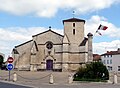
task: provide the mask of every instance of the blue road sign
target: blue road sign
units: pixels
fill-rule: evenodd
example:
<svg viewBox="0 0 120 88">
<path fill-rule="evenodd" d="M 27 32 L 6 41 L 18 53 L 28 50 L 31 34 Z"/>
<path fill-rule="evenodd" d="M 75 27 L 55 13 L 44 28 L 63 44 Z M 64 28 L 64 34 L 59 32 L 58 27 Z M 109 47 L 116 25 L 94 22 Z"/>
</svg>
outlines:
<svg viewBox="0 0 120 88">
<path fill-rule="evenodd" d="M 12 70 L 13 68 L 13 64 L 8 64 L 7 67 L 8 70 Z"/>
</svg>

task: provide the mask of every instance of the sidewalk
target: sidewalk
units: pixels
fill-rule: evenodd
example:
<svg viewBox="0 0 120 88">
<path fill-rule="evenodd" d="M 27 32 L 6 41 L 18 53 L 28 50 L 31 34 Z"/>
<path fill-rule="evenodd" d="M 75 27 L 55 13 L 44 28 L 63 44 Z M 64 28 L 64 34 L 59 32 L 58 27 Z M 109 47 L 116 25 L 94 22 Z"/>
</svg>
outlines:
<svg viewBox="0 0 120 88">
<path fill-rule="evenodd" d="M 23 71 L 12 71 L 11 72 L 12 75 L 14 72 L 18 73 L 17 74 L 17 81 L 15 82 L 13 82 L 13 74 L 12 76 L 11 74 L 11 79 L 10 83 L 12 83 L 24 85 L 28 85 L 33 87 L 33 86 L 37 87 L 41 86 L 46 86 L 44 85 L 49 86 L 78 86 L 76 85 L 83 86 L 88 86 L 89 88 L 88 84 L 92 86 L 97 85 L 106 85 L 104 86 L 109 85 L 114 85 L 111 83 L 112 84 L 108 83 L 98 83 L 92 82 L 94 83 L 90 82 L 87 83 L 83 82 L 74 82 L 71 84 L 68 83 L 68 75 L 72 74 L 74 73 L 66 72 L 55 72 L 49 71 L 39 72 L 41 71 L 37 72 Z M 8 72 L 8 71 L 0 71 L 0 78 L 1 76 L 0 80 L 3 80 L 5 82 L 10 82 L 7 80 L 9 79 Z M 54 82 L 53 84 L 49 84 L 49 82 L 50 74 L 54 75 L 53 76 L 53 80 Z M 85 88 L 83 87 L 77 87 L 78 88 Z M 119 87 L 117 88 L 120 88 L 120 86 L 118 83 L 117 85 L 119 85 Z M 77 88 L 75 87 L 73 87 L 73 88 Z M 43 87 L 39 87 L 41 88 Z M 5 81 L 6 80 L 8 81 Z"/>
<path fill-rule="evenodd" d="M 67 72 L 55 72 L 49 71 L 39 72 L 41 71 L 37 72 L 23 71 L 11 71 L 11 75 L 12 74 L 10 78 L 11 82 L 13 79 L 13 73 L 16 72 L 17 74 L 17 82 L 15 83 L 18 83 L 28 85 L 34 85 L 45 84 L 49 84 L 50 73 L 51 74 L 53 75 L 54 84 L 67 84 L 68 82 L 68 75 L 71 73 Z M 9 79 L 8 72 L 9 71 L 0 71 L 0 78 L 1 76 L 0 80 L 8 80 Z"/>
</svg>

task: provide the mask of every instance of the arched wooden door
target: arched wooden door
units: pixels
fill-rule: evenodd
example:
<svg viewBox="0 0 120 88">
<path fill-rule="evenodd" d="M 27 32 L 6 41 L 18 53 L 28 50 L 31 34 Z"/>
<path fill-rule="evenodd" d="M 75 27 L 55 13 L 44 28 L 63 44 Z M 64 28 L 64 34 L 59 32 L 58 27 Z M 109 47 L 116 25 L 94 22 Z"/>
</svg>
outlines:
<svg viewBox="0 0 120 88">
<path fill-rule="evenodd" d="M 53 60 L 47 60 L 46 63 L 46 70 L 53 70 Z"/>
</svg>

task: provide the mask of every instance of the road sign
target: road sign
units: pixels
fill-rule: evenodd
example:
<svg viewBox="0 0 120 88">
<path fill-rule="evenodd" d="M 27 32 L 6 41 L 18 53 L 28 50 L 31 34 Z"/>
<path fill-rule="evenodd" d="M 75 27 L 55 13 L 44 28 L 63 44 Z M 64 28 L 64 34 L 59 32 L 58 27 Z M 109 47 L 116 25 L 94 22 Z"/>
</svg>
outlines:
<svg viewBox="0 0 120 88">
<path fill-rule="evenodd" d="M 8 63 L 7 68 L 9 71 L 13 69 L 13 64 L 9 64 Z"/>
<path fill-rule="evenodd" d="M 7 61 L 9 62 L 7 63 L 12 63 L 14 59 L 12 57 L 8 57 Z"/>
</svg>

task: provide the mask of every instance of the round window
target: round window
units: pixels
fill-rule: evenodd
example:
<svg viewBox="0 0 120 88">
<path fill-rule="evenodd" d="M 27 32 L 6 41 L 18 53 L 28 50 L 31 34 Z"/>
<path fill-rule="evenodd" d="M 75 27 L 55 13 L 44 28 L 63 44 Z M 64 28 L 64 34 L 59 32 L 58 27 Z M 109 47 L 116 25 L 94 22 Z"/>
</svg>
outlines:
<svg viewBox="0 0 120 88">
<path fill-rule="evenodd" d="M 49 49 L 51 49 L 53 46 L 52 42 L 47 42 L 46 48 Z"/>
</svg>

